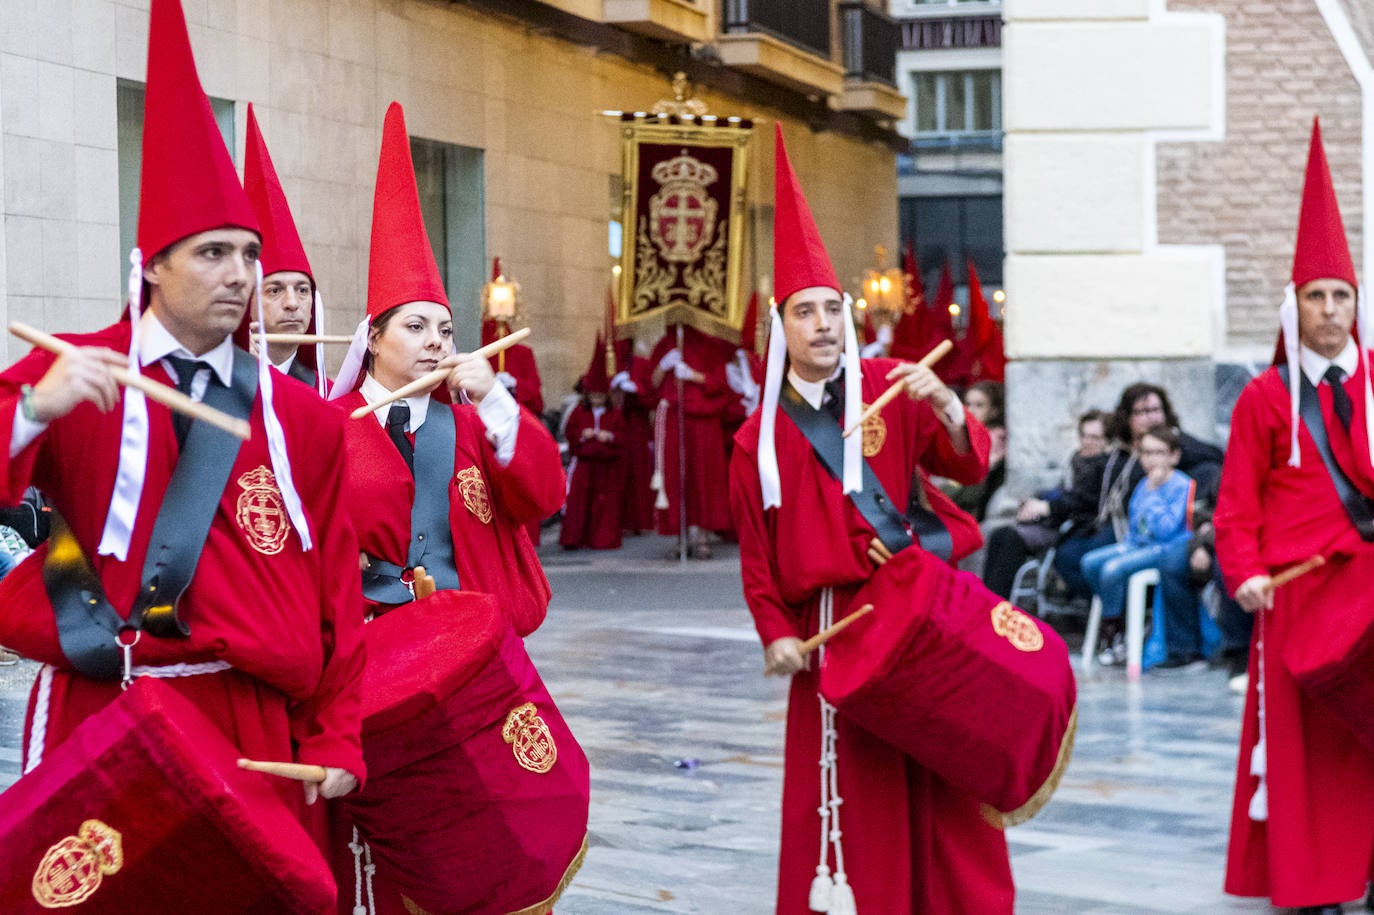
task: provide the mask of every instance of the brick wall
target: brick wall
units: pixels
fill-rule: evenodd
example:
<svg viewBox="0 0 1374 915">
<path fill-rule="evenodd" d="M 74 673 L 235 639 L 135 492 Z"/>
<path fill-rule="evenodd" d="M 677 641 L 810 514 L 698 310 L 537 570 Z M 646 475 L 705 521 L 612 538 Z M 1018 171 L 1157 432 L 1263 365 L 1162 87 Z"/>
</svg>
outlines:
<svg viewBox="0 0 1374 915">
<path fill-rule="evenodd" d="M 1361 129 L 1359 88 L 1312 0 L 1169 0 L 1168 10 L 1220 12 L 1226 18 L 1226 138 L 1222 143 L 1160 143 L 1157 152 L 1158 241 L 1162 244 L 1224 244 L 1226 251 L 1227 338 L 1220 345 L 1271 344 L 1277 327 L 1277 308 L 1289 276 L 1309 130 L 1313 114 L 1319 116 L 1355 264 L 1361 263 Z M 1374 40 L 1374 18 L 1366 10 L 1355 24 L 1367 49 Z"/>
</svg>

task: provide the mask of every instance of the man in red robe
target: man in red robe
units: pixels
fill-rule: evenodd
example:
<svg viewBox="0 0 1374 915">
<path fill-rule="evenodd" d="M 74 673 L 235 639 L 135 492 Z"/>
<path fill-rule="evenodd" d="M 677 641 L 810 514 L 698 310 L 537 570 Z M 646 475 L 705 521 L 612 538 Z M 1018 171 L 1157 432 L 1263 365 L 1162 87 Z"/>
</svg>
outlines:
<svg viewBox="0 0 1374 915">
<path fill-rule="evenodd" d="M 572 410 L 565 429 L 565 436 L 574 460 L 569 470 L 569 485 L 559 542 L 566 549 L 618 549 L 622 543 L 622 515 L 627 478 L 626 427 L 622 412 L 608 405 L 609 380 L 607 376 L 605 344 L 599 333 L 588 371 L 582 378 L 583 401 Z"/>
<path fill-rule="evenodd" d="M 248 107 L 248 126 L 244 172 L 244 187 L 261 227 L 263 244 L 260 260 L 263 270 L 262 304 L 265 332 L 271 334 L 317 334 L 322 321 L 316 284 L 293 217 L 260 129 L 251 102 Z M 268 345 L 268 358 L 278 371 L 314 388 L 323 397 L 327 391 L 321 367 L 324 363 L 322 344 L 273 343 Z M 257 329 L 256 318 L 249 310 L 234 335 L 235 344 L 256 354 L 249 332 Z"/>
<path fill-rule="evenodd" d="M 683 477 L 679 464 L 685 459 L 685 490 L 689 556 L 696 558 L 711 558 L 707 532 L 725 532 L 731 527 L 728 499 L 723 482 L 726 477 L 726 447 L 721 417 L 732 394 L 727 383 L 725 368 L 727 360 L 717 339 L 690 327 L 671 327 L 650 355 L 650 392 L 655 401 L 655 476 L 661 496 L 655 521 L 660 535 L 677 537 L 681 531 Z M 680 424 L 683 447 L 679 446 Z"/>
<path fill-rule="evenodd" d="M 260 240 L 255 219 L 198 81 L 180 6 L 173 0 L 152 2 L 138 242 L 151 255 L 131 277 L 131 318 L 91 334 L 67 337 L 77 348 L 59 357 L 37 350 L 0 375 L 0 430 L 9 444 L 0 478 L 0 501 L 16 501 L 30 483 L 40 487 L 64 520 L 97 582 L 86 590 L 106 600 L 121 637 L 58 615 L 46 599 L 44 558 L 72 554 L 40 549 L 0 584 L 0 639 L 45 664 L 34 686 L 26 729 L 25 768 L 31 769 L 79 725 L 121 694 L 120 675 L 105 672 L 122 657 L 125 677 L 157 676 L 197 704 L 246 757 L 323 765 L 329 775 L 319 785 L 274 784 L 290 806 L 347 793 L 360 784 L 365 772 L 359 741 L 362 603 L 356 567 L 358 548 L 341 499 L 342 463 L 317 459 L 343 448 L 343 421 L 311 390 L 282 378 L 234 348 L 230 337 L 252 297 Z M 189 584 L 174 606 L 187 632 L 179 636 L 131 609 L 150 581 L 145 559 L 175 471 L 226 447 L 235 447 L 224 488 L 206 509 L 211 520 Z M 149 379 L 182 387 L 194 400 L 238 397 L 254 374 L 249 441 L 219 443 L 211 429 L 115 384 L 109 368 L 132 363 Z M 66 637 L 79 630 L 91 636 L 100 650 L 76 650 Z M 185 524 L 194 495 L 171 502 L 176 524 Z"/>
<path fill-rule="evenodd" d="M 654 430 L 653 416 L 639 393 L 648 388 L 650 372 L 647 360 L 633 353 L 633 340 L 627 339 L 615 342 L 614 349 L 618 371 L 611 379 L 610 403 L 622 414 L 625 426 L 626 478 L 622 511 L 623 530 L 635 535 L 654 526 L 654 491 L 651 486 L 654 466 L 653 438 Z"/>
<path fill-rule="evenodd" d="M 1011 911 L 1013 891 L 1005 838 L 981 818 L 978 801 L 840 715 L 834 718 L 836 781 L 844 828 L 827 831 L 819 813 L 824 709 L 818 693 L 818 673 L 800 652 L 801 641 L 819 631 L 822 602 L 833 603 L 834 619 L 843 616 L 853 595 L 877 568 L 869 553 L 876 533 L 849 497 L 864 456 L 894 505 L 907 506 L 914 480 L 922 502 L 947 530 L 954 562 L 982 543 L 978 526 L 926 480 L 927 471 L 972 483 L 987 471 L 988 434 L 928 368 L 887 360 L 859 361 L 850 313 L 784 149 L 779 128 L 774 283 L 781 304 L 774 313 L 763 405 L 738 432 L 730 472 L 731 506 L 738 526 L 744 594 L 764 646 L 765 674 L 790 675 L 777 912 L 793 915 L 827 905 L 830 912 L 906 913 Z M 852 441 L 838 477 L 825 468 L 808 439 L 779 403 L 781 397 L 805 402 L 788 408 L 833 411 L 834 421 L 856 419 L 860 398 L 870 402 L 899 377 L 907 389 Z"/>
<path fill-rule="evenodd" d="M 1252 647 L 1231 825 L 1225 887 L 1228 894 L 1269 897 L 1275 905 L 1314 913 L 1341 912 L 1340 902 L 1363 895 L 1374 858 L 1374 756 L 1332 709 L 1303 691 L 1293 675 L 1304 663 L 1298 640 L 1333 607 L 1367 629 L 1374 621 L 1368 574 L 1374 546 L 1360 535 L 1318 448 L 1322 437 L 1356 499 L 1374 497 L 1374 471 L 1370 464 L 1367 357 L 1350 334 L 1357 310 L 1356 278 L 1317 125 L 1314 121 L 1291 284 L 1281 314 L 1283 367 L 1272 367 L 1245 387 L 1234 409 L 1214 520 L 1218 563 L 1242 608 L 1259 614 Z M 1309 384 L 1320 404 L 1321 428 L 1313 429 L 1293 398 L 1291 385 Z M 1319 553 L 1327 564 L 1276 590 L 1271 576 Z"/>
</svg>

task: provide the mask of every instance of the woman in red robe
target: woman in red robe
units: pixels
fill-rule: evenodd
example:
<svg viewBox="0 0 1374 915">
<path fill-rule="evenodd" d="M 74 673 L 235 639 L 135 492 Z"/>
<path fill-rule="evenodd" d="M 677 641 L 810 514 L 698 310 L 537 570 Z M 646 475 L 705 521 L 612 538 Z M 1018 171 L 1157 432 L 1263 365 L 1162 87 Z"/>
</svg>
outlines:
<svg viewBox="0 0 1374 915">
<path fill-rule="evenodd" d="M 617 549 L 621 546 L 623 500 L 627 474 L 625 423 L 621 412 L 608 406 L 608 385 L 604 344 L 598 335 L 589 371 L 582 378 L 583 400 L 571 413 L 564 431 L 573 458 L 569 473 L 569 486 L 559 543 L 566 549 Z"/>
</svg>

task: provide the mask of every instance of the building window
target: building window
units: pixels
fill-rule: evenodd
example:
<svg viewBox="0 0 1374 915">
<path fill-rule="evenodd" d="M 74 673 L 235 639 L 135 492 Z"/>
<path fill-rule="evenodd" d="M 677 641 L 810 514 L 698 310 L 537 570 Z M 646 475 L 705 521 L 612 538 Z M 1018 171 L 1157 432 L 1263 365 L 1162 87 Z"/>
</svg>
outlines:
<svg viewBox="0 0 1374 915">
<path fill-rule="evenodd" d="M 913 72 L 916 139 L 964 136 L 997 136 L 1001 130 L 1001 71 L 994 69 L 942 72 Z"/>
<path fill-rule="evenodd" d="M 124 288 L 128 268 L 127 256 L 137 243 L 137 230 L 140 196 L 145 89 L 145 83 L 120 79 L 117 83 L 117 148 L 119 219 L 121 260 L 118 275 L 119 290 Z M 232 100 L 209 97 L 212 111 L 232 158 L 235 141 L 234 104 Z M 145 261 L 158 252 L 143 252 Z"/>
<path fill-rule="evenodd" d="M 950 260 L 956 285 L 964 283 L 965 261 L 972 258 L 983 284 L 989 292 L 1003 283 L 1003 198 L 999 195 L 935 196 L 901 198 L 899 205 L 900 236 L 915 241 L 917 257 L 923 272 L 939 271 L 946 257 Z M 933 294 L 934 283 L 927 283 L 927 290 Z"/>
<path fill-rule="evenodd" d="M 479 149 L 412 137 L 411 148 L 422 215 L 440 273 L 454 313 L 454 343 L 456 351 L 470 351 L 480 346 L 480 289 L 490 276 L 485 252 L 484 153 Z"/>
</svg>

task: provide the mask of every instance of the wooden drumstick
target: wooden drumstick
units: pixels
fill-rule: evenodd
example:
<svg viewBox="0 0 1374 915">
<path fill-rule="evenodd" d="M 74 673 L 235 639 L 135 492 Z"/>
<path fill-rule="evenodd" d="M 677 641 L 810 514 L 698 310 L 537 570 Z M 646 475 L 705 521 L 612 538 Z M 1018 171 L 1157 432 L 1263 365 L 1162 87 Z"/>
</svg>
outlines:
<svg viewBox="0 0 1374 915">
<path fill-rule="evenodd" d="M 1309 572 L 1324 565 L 1326 560 L 1323 555 L 1317 554 L 1299 564 L 1289 568 L 1271 578 L 1271 587 L 1276 589 Z"/>
<path fill-rule="evenodd" d="M 414 596 L 417 600 L 426 598 L 435 593 L 436 589 L 435 579 L 427 573 L 423 566 L 415 566 L 413 570 L 413 580 Z"/>
<path fill-rule="evenodd" d="M 153 400 L 175 411 L 210 424 L 243 440 L 250 439 L 251 431 L 249 422 L 231 416 L 195 400 L 175 389 L 127 369 L 111 366 L 109 370 L 115 381 L 124 386 L 137 389 Z M 22 322 L 9 322 L 10 333 L 38 348 L 60 355 L 68 354 L 78 349 L 76 345 L 43 332 Z"/>
<path fill-rule="evenodd" d="M 874 607 L 872 604 L 865 604 L 857 610 L 841 619 L 809 639 L 803 642 L 799 649 L 802 655 L 806 656 L 824 644 L 855 621 L 873 611 Z"/>
<path fill-rule="evenodd" d="M 858 421 L 843 433 L 843 437 L 848 438 L 866 422 L 878 413 L 904 389 L 906 379 L 899 379 L 880 395 L 868 408 L 864 410 Z M 921 366 L 929 367 L 942 358 L 953 348 L 953 342 L 947 339 L 942 341 L 923 357 L 917 364 Z"/>
<path fill-rule="evenodd" d="M 350 418 L 358 419 L 394 402 L 419 393 L 427 391 L 444 381 L 452 373 L 452 367 L 435 370 L 410 383 L 390 393 L 375 403 L 365 405 L 356 409 L 351 413 Z M 528 336 L 532 331 L 527 327 L 515 331 L 475 351 L 473 355 L 484 359 L 503 351 Z"/>
<path fill-rule="evenodd" d="M 321 783 L 325 781 L 328 771 L 322 766 L 296 763 L 269 761 L 261 761 L 244 758 L 238 758 L 237 763 L 239 768 L 304 782 Z"/>
<path fill-rule="evenodd" d="M 305 333 L 268 333 L 266 334 L 255 334 L 254 339 L 271 344 L 352 344 L 352 336 L 311 334 Z"/>
</svg>

